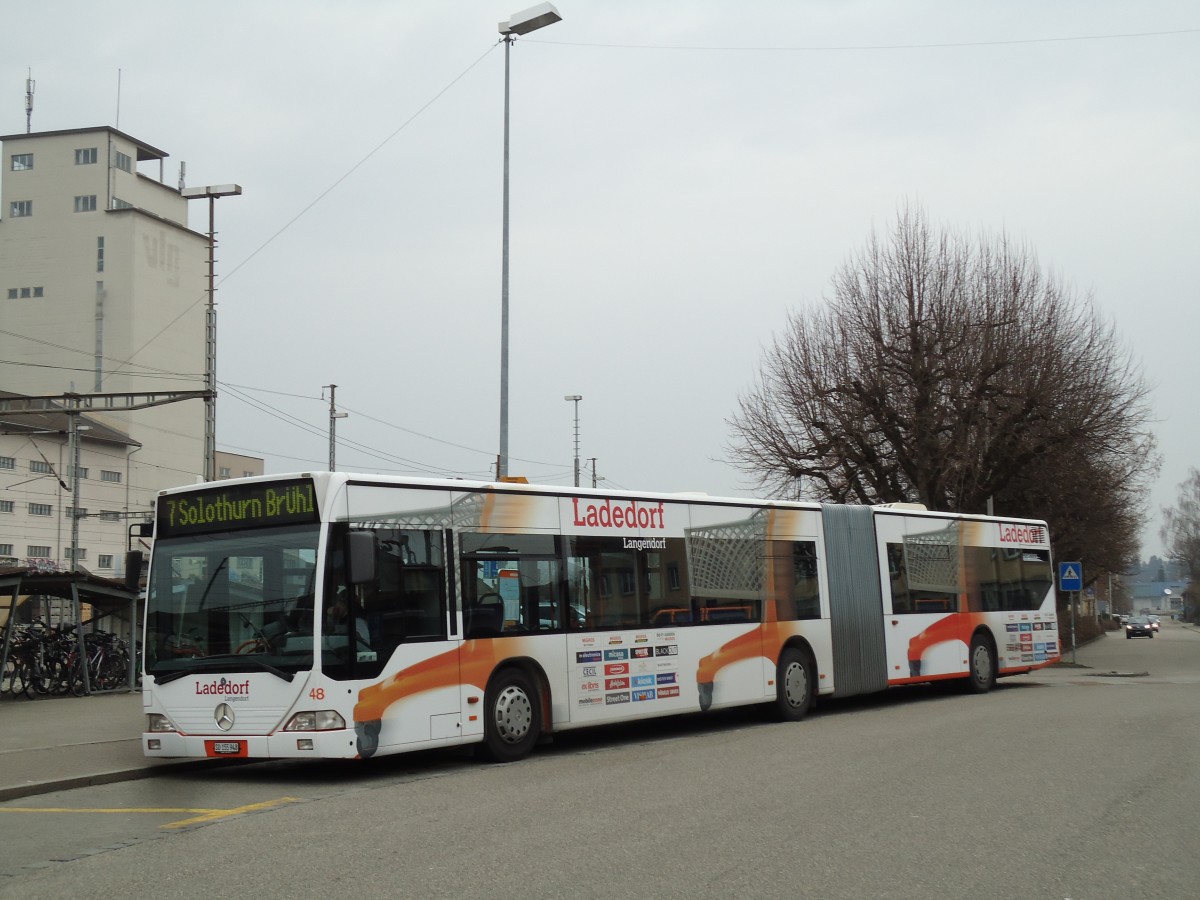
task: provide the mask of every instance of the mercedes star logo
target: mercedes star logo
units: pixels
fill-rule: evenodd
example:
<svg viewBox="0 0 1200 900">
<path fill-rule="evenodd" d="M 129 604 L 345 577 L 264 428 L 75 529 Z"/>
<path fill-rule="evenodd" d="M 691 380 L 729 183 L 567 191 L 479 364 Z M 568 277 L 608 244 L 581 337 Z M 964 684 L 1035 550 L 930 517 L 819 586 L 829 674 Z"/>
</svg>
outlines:
<svg viewBox="0 0 1200 900">
<path fill-rule="evenodd" d="M 226 703 L 221 703 L 216 708 L 214 712 L 214 719 L 217 726 L 223 731 L 228 731 L 233 727 L 235 719 L 233 709 Z"/>
</svg>

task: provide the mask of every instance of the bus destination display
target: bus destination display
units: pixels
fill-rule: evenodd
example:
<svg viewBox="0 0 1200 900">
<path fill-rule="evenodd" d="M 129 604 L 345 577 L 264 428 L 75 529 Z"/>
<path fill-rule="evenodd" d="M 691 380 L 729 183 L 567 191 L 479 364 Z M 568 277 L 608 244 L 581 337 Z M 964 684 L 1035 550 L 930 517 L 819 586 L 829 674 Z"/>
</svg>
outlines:
<svg viewBox="0 0 1200 900">
<path fill-rule="evenodd" d="M 201 491 L 160 496 L 157 511 L 157 536 L 162 537 L 318 522 L 319 518 L 312 480 L 302 479 L 289 482 L 255 483 L 217 487 Z"/>
</svg>

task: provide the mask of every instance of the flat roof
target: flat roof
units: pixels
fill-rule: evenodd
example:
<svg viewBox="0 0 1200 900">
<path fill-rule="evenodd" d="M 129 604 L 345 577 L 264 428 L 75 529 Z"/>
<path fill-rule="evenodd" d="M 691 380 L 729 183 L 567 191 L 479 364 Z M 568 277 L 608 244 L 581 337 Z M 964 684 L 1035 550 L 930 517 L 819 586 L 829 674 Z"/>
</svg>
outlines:
<svg viewBox="0 0 1200 900">
<path fill-rule="evenodd" d="M 0 142 L 77 134 L 84 134 L 100 132 L 111 133 L 131 142 L 137 147 L 137 161 L 142 161 L 167 158 L 169 154 L 124 132 L 108 126 L 96 126 L 96 127 L 37 132 L 0 135 Z"/>
</svg>

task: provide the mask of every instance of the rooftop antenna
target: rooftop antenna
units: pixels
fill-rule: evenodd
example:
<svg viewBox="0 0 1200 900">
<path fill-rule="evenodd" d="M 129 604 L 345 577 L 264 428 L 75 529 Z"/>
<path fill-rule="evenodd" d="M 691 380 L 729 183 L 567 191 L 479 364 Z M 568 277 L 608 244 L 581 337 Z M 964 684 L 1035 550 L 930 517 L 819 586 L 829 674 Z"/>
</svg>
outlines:
<svg viewBox="0 0 1200 900">
<path fill-rule="evenodd" d="M 179 176 L 178 187 L 181 193 L 183 191 L 186 185 L 186 162 L 181 160 L 179 168 Z"/>
<path fill-rule="evenodd" d="M 26 99 L 25 103 L 27 122 L 27 133 L 31 133 L 31 120 L 33 108 L 33 101 L 35 86 L 35 82 L 32 78 L 32 72 L 29 68 L 26 83 Z"/>
</svg>

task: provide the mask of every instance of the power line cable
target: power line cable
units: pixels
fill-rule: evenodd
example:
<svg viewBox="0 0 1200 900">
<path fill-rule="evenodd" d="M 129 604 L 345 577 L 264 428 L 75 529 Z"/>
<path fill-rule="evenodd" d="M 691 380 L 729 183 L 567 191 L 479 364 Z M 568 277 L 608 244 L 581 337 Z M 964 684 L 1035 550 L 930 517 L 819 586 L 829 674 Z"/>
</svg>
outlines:
<svg viewBox="0 0 1200 900">
<path fill-rule="evenodd" d="M 443 96 L 500 45 L 493 45 L 456 76 L 407 119 L 328 187 L 318 195 L 265 241 L 240 262 L 217 280 L 216 285 L 222 285 L 352 175 L 356 171 Z M 208 294 L 206 289 L 197 298 L 147 340 L 125 360 L 118 361 L 118 365 L 137 365 L 132 360 L 199 304 L 206 301 Z M 90 356 L 90 352 L 68 347 L 7 331 L 0 332 L 10 336 L 45 344 L 66 351 Z"/>
<path fill-rule="evenodd" d="M 1200 27 L 1174 30 L 1039 38 L 902 44 L 858 45 L 751 46 L 706 45 L 666 45 L 576 42 L 525 38 L 530 43 L 552 45 L 607 49 L 710 52 L 856 52 L 958 48 L 1040 44 L 1159 37 L 1200 33 Z"/>
</svg>

